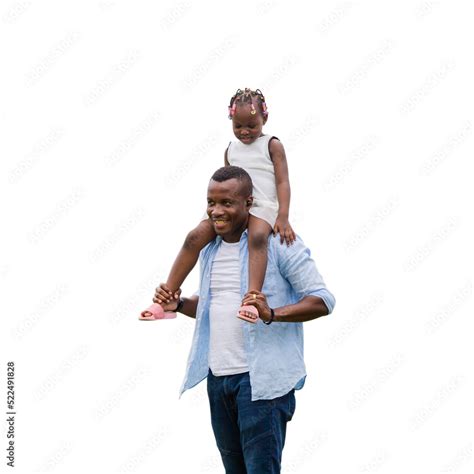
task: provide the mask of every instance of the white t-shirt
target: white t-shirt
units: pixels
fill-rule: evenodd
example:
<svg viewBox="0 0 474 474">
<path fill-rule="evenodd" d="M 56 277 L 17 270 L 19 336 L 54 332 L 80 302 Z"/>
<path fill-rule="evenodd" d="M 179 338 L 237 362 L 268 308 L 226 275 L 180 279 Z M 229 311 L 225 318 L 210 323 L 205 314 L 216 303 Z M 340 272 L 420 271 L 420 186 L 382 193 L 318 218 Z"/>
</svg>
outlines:
<svg viewBox="0 0 474 474">
<path fill-rule="evenodd" d="M 243 324 L 248 324 L 236 316 L 241 303 L 239 251 L 240 243 L 228 243 L 222 241 L 212 264 L 210 286 L 211 298 L 209 315 L 210 319 L 210 329 L 209 366 L 213 374 L 217 376 L 230 375 L 243 373 L 249 371 L 244 345 Z"/>
</svg>

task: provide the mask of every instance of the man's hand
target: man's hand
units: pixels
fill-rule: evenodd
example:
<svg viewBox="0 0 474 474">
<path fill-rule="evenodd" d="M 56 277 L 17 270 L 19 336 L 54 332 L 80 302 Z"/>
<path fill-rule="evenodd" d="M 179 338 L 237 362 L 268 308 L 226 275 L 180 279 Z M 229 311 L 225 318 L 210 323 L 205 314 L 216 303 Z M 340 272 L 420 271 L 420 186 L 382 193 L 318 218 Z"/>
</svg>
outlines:
<svg viewBox="0 0 474 474">
<path fill-rule="evenodd" d="M 259 315 L 260 319 L 264 321 L 269 321 L 271 317 L 271 313 L 270 308 L 267 303 L 266 297 L 263 293 L 253 290 L 244 295 L 244 297 L 242 301 L 242 305 L 251 305 L 257 308 Z"/>
<path fill-rule="evenodd" d="M 282 245 L 285 240 L 288 247 L 290 245 L 296 240 L 296 235 L 291 226 L 289 222 L 287 217 L 278 215 L 273 229 L 273 235 L 280 234 L 280 242 Z"/>
<path fill-rule="evenodd" d="M 165 283 L 160 283 L 160 286 L 156 288 L 154 297 L 152 302 L 160 304 L 165 312 L 167 311 L 174 312 L 178 304 L 180 295 L 181 293 L 181 289 L 179 289 L 174 293 L 169 289 Z"/>
</svg>

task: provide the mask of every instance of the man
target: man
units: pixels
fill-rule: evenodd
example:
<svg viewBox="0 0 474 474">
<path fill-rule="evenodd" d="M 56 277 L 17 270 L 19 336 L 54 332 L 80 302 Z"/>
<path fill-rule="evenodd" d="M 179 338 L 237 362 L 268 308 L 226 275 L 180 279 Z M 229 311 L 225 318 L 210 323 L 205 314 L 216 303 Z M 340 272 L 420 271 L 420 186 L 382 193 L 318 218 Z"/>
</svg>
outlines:
<svg viewBox="0 0 474 474">
<path fill-rule="evenodd" d="M 180 292 L 173 296 L 164 283 L 156 290 L 154 302 L 162 305 L 166 311 L 178 311 L 197 320 L 185 377 L 180 394 L 207 378 L 207 385 L 213 431 L 227 473 L 263 474 L 280 472 L 282 450 L 285 442 L 286 424 L 292 418 L 295 408 L 295 389 L 302 389 L 306 375 L 303 354 L 303 322 L 329 314 L 334 307 L 335 299 L 327 289 L 307 249 L 299 237 L 291 246 L 281 245 L 279 238 L 269 237 L 267 269 L 262 293 L 245 293 L 248 281 L 247 223 L 252 202 L 252 185 L 250 177 L 245 170 L 230 165 L 216 171 L 209 182 L 207 211 L 218 237 L 202 250 L 200 257 L 200 291 L 189 298 L 180 298 Z M 261 316 L 255 325 L 236 318 L 241 304 L 254 305 Z"/>
</svg>

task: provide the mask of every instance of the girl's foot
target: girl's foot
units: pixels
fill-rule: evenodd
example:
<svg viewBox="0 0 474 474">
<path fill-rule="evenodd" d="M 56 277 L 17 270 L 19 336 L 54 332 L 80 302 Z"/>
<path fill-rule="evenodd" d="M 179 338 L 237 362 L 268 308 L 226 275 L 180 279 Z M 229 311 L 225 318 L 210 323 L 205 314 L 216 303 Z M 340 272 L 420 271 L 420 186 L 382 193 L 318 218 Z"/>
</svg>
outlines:
<svg viewBox="0 0 474 474">
<path fill-rule="evenodd" d="M 173 319 L 177 317 L 176 313 L 172 312 L 165 312 L 162 307 L 162 306 L 154 302 L 152 305 L 141 313 L 138 319 L 144 321 L 151 321 L 161 319 Z"/>
<path fill-rule="evenodd" d="M 237 314 L 237 317 L 241 319 L 251 323 L 255 323 L 258 319 L 259 315 L 258 311 L 256 307 L 251 305 L 243 305 L 245 306 L 241 306 Z"/>
</svg>

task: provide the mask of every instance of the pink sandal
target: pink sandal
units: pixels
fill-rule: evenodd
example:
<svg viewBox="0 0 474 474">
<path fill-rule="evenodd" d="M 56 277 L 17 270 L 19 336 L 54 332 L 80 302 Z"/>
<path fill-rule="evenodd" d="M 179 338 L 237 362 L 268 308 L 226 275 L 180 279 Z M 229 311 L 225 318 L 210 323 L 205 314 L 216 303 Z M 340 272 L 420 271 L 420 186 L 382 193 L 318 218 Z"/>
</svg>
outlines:
<svg viewBox="0 0 474 474">
<path fill-rule="evenodd" d="M 152 321 L 162 319 L 173 319 L 177 317 L 177 314 L 174 312 L 165 312 L 162 307 L 162 306 L 157 303 L 155 303 L 141 313 L 138 319 L 144 321 Z"/>
<path fill-rule="evenodd" d="M 240 307 L 238 314 L 237 312 L 237 317 L 248 322 L 252 323 L 256 323 L 259 317 L 259 315 L 258 311 L 256 307 L 251 305 L 245 305 Z M 255 316 L 249 316 L 241 314 L 242 311 L 246 311 L 253 314 Z"/>
</svg>

